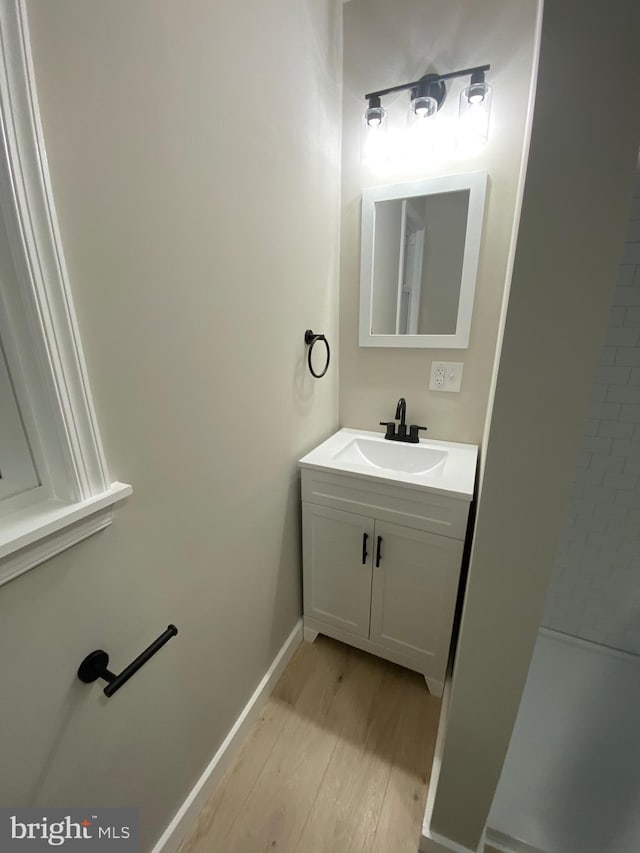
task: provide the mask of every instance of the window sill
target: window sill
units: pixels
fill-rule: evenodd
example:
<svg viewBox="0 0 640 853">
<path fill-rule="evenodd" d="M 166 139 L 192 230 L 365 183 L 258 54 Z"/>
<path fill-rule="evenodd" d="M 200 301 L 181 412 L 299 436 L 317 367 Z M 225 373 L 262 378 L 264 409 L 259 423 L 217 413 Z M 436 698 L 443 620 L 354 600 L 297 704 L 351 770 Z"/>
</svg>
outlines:
<svg viewBox="0 0 640 853">
<path fill-rule="evenodd" d="M 132 494 L 132 486 L 116 482 L 112 484 L 109 490 L 82 502 L 66 504 L 56 500 L 47 500 L 33 506 L 11 513 L 0 519 L 0 585 L 5 583 L 109 525 L 112 520 L 112 505 Z"/>
</svg>

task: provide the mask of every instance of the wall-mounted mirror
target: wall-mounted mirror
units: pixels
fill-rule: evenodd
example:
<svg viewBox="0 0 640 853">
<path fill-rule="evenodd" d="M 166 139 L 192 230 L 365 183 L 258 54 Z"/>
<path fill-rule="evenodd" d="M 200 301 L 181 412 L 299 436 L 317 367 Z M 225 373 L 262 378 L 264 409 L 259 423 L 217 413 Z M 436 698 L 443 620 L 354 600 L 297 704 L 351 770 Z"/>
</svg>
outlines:
<svg viewBox="0 0 640 853">
<path fill-rule="evenodd" d="M 360 346 L 398 347 L 464 348 L 468 346 L 481 237 L 487 178 L 486 172 L 476 172 L 371 188 L 364 191 L 362 213 L 360 317 Z"/>
</svg>

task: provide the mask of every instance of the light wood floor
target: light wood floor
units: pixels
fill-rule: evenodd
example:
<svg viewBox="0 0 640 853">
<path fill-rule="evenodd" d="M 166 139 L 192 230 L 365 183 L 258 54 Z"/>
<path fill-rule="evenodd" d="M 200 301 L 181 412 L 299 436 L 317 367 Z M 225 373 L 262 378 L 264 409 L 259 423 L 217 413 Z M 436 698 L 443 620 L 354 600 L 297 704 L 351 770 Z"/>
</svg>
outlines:
<svg viewBox="0 0 640 853">
<path fill-rule="evenodd" d="M 203 809 L 191 835 L 184 842 L 179 853 L 267 853 L 416 853 L 418 844 L 441 702 L 430 695 L 421 676 L 332 640 L 319 636 L 314 644 L 303 643 L 288 666 L 235 761 Z"/>
</svg>

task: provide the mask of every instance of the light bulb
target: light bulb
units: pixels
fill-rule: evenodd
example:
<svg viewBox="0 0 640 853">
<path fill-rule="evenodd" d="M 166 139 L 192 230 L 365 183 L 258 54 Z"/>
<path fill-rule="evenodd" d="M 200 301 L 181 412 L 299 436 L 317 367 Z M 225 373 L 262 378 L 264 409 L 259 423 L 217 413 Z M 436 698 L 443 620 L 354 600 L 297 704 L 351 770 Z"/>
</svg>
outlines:
<svg viewBox="0 0 640 853">
<path fill-rule="evenodd" d="M 413 99 L 410 103 L 410 109 L 412 113 L 420 119 L 424 119 L 432 117 L 437 111 L 438 107 L 438 103 L 435 98 L 428 96 L 421 96 Z"/>
<path fill-rule="evenodd" d="M 483 102 L 489 88 L 487 84 L 483 82 L 476 83 L 472 83 L 468 88 L 468 99 L 471 104 L 478 104 Z"/>
<path fill-rule="evenodd" d="M 459 104 L 458 147 L 464 153 L 472 155 L 478 152 L 483 145 L 487 142 L 488 136 L 492 92 L 491 87 L 483 81 L 473 82 L 461 92 Z"/>
<path fill-rule="evenodd" d="M 368 165 L 379 165 L 387 159 L 388 155 L 387 116 L 386 110 L 379 105 L 369 107 L 363 114 L 361 130 L 361 160 Z"/>
<path fill-rule="evenodd" d="M 365 118 L 366 124 L 370 127 L 377 127 L 381 125 L 386 117 L 386 111 L 381 107 L 369 107 L 365 112 Z"/>
</svg>

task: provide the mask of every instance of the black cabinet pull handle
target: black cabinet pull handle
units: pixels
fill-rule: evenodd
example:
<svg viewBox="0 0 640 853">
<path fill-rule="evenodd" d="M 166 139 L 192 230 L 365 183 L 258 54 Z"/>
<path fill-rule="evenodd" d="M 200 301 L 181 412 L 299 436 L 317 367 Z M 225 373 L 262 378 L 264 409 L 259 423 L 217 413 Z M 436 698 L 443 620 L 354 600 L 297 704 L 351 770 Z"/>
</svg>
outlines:
<svg viewBox="0 0 640 853">
<path fill-rule="evenodd" d="M 362 550 L 362 564 L 365 565 L 367 560 L 368 555 L 367 548 L 368 537 L 368 533 L 363 533 Z"/>
<path fill-rule="evenodd" d="M 108 670 L 109 656 L 104 650 L 96 650 L 88 655 L 81 664 L 77 673 L 78 678 L 85 683 L 90 683 L 100 678 L 108 682 L 103 691 L 106 696 L 110 697 L 118 690 L 164 645 L 174 636 L 178 634 L 178 629 L 173 625 L 169 625 L 167 629 L 118 675 L 116 675 Z"/>
<path fill-rule="evenodd" d="M 383 540 L 381 536 L 377 537 L 376 561 L 376 568 L 380 567 L 380 563 L 382 555 L 381 554 L 381 548 Z"/>
</svg>

